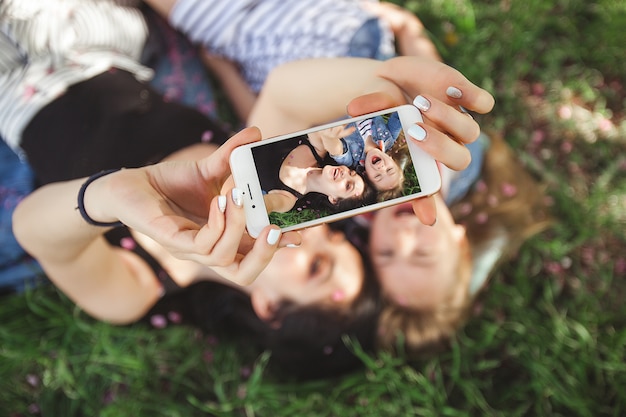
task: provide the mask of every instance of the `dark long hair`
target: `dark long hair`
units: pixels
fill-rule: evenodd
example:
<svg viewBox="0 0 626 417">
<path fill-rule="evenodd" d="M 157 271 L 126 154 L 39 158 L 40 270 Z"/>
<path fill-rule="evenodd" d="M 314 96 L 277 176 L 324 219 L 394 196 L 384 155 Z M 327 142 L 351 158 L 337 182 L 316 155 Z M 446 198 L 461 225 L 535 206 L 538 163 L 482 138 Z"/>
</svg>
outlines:
<svg viewBox="0 0 626 417">
<path fill-rule="evenodd" d="M 362 362 L 343 341 L 344 335 L 353 338 L 367 352 L 374 351 L 379 305 L 379 287 L 368 258 L 362 256 L 365 275 L 360 293 L 350 306 L 341 308 L 314 306 L 302 306 L 286 301 L 279 307 L 274 317 L 282 323 L 278 328 L 259 318 L 254 311 L 249 296 L 237 288 L 214 282 L 205 281 L 196 283 L 178 292 L 166 295 L 151 310 L 146 317 L 175 310 L 181 313 L 184 323 L 196 326 L 208 334 L 223 334 L 245 337 L 246 343 L 255 347 L 261 352 L 266 350 L 272 352 L 268 367 L 277 374 L 286 377 L 300 379 L 311 379 L 336 376 L 352 371 L 362 366 Z"/>
<path fill-rule="evenodd" d="M 340 213 L 352 209 L 369 205 L 377 202 L 378 192 L 374 186 L 364 174 L 356 172 L 363 180 L 364 184 L 364 189 L 362 194 L 356 197 L 341 199 L 334 204 L 329 200 L 326 194 L 315 192 L 309 192 L 299 199 L 294 205 L 294 209 L 303 208 L 308 208 L 318 210 L 324 210 L 329 214 Z"/>
<path fill-rule="evenodd" d="M 461 250 L 468 252 L 475 251 L 503 230 L 507 237 L 507 245 L 499 259 L 498 264 L 510 259 L 518 248 L 530 237 L 544 231 L 552 222 L 545 199 L 543 187 L 525 168 L 502 137 L 492 134 L 481 173 L 481 178 L 464 198 L 450 207 L 455 222 L 465 225 L 469 245 Z M 408 309 L 386 300 L 382 310 L 379 323 L 386 333 L 381 332 L 380 346 L 392 350 L 396 349 L 398 331 L 403 335 L 403 350 L 412 356 L 419 357 L 430 356 L 448 347 L 457 330 L 463 326 L 470 317 L 474 297 L 468 290 L 469 282 L 464 282 L 441 303 L 435 309 L 423 310 Z"/>
</svg>

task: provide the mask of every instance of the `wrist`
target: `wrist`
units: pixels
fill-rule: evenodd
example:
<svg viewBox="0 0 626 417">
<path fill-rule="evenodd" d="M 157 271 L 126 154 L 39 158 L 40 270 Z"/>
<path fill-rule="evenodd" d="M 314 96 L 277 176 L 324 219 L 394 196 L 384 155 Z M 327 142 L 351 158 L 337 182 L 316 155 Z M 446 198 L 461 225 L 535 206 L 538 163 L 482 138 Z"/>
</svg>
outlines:
<svg viewBox="0 0 626 417">
<path fill-rule="evenodd" d="M 102 178 L 115 172 L 119 171 L 119 169 L 112 169 L 99 172 L 87 178 L 79 190 L 77 198 L 77 209 L 86 223 L 94 226 L 103 227 L 118 227 L 123 225 L 119 220 L 108 217 L 97 208 L 98 204 L 93 204 L 94 198 L 93 192 L 95 187 L 102 184 L 93 184 L 96 182 L 103 182 Z"/>
</svg>

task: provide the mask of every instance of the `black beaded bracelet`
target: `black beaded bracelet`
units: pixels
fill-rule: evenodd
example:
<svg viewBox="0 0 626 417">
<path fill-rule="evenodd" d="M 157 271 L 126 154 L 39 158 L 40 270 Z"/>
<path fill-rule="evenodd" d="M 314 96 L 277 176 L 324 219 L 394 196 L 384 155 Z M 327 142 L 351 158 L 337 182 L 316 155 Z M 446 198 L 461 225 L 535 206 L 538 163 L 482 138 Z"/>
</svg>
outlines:
<svg viewBox="0 0 626 417">
<path fill-rule="evenodd" d="M 119 221 L 113 222 L 100 222 L 92 219 L 87 213 L 84 206 L 84 198 L 85 192 L 88 186 L 94 181 L 104 176 L 120 170 L 121 168 L 116 169 L 111 169 L 102 171 L 91 176 L 84 182 L 79 191 L 77 201 L 77 205 L 76 209 L 78 210 L 82 217 L 88 224 L 101 227 L 118 227 L 123 226 L 123 223 Z"/>
</svg>

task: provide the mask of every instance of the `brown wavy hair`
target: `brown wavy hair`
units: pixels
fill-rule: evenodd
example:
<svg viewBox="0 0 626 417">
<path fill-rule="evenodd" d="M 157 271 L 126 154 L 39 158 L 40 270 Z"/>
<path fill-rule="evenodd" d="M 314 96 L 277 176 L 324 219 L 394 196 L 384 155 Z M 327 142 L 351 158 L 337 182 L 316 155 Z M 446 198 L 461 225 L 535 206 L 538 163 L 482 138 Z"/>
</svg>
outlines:
<svg viewBox="0 0 626 417">
<path fill-rule="evenodd" d="M 406 177 L 405 170 L 413 167 L 407 162 L 411 161 L 408 145 L 403 131 L 400 131 L 399 135 L 389 151 L 387 152 L 397 165 L 401 172 L 401 177 L 395 187 L 389 190 L 378 191 L 377 200 L 379 202 L 388 200 L 402 195 L 404 188 L 404 182 Z"/>
<path fill-rule="evenodd" d="M 463 199 L 449 207 L 456 223 L 465 225 L 467 240 L 462 248 L 462 255 L 457 271 L 457 285 L 453 285 L 443 302 L 434 309 L 412 309 L 400 306 L 385 298 L 379 322 L 378 339 L 379 347 L 388 350 L 405 352 L 411 357 L 430 356 L 446 348 L 458 330 L 469 318 L 474 297 L 469 293 L 472 259 L 484 244 L 504 232 L 507 238 L 506 247 L 498 262 L 502 263 L 530 237 L 546 229 L 550 223 L 543 186 L 529 173 L 515 156 L 512 150 L 500 136 L 493 135 L 485 157 L 480 179 Z"/>
</svg>

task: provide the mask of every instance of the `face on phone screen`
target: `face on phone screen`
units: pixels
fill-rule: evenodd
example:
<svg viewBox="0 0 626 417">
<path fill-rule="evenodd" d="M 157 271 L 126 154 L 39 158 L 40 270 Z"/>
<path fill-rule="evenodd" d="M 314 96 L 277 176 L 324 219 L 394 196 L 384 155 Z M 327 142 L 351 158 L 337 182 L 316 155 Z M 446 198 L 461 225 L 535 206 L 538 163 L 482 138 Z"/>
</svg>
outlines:
<svg viewBox="0 0 626 417">
<path fill-rule="evenodd" d="M 399 114 L 395 111 L 311 132 L 288 139 L 252 148 L 253 159 L 256 166 L 262 191 L 266 202 L 274 197 L 290 202 L 273 211 L 273 204 L 267 204 L 270 222 L 283 228 L 383 202 L 399 197 L 417 193 L 421 191 Z"/>
</svg>

